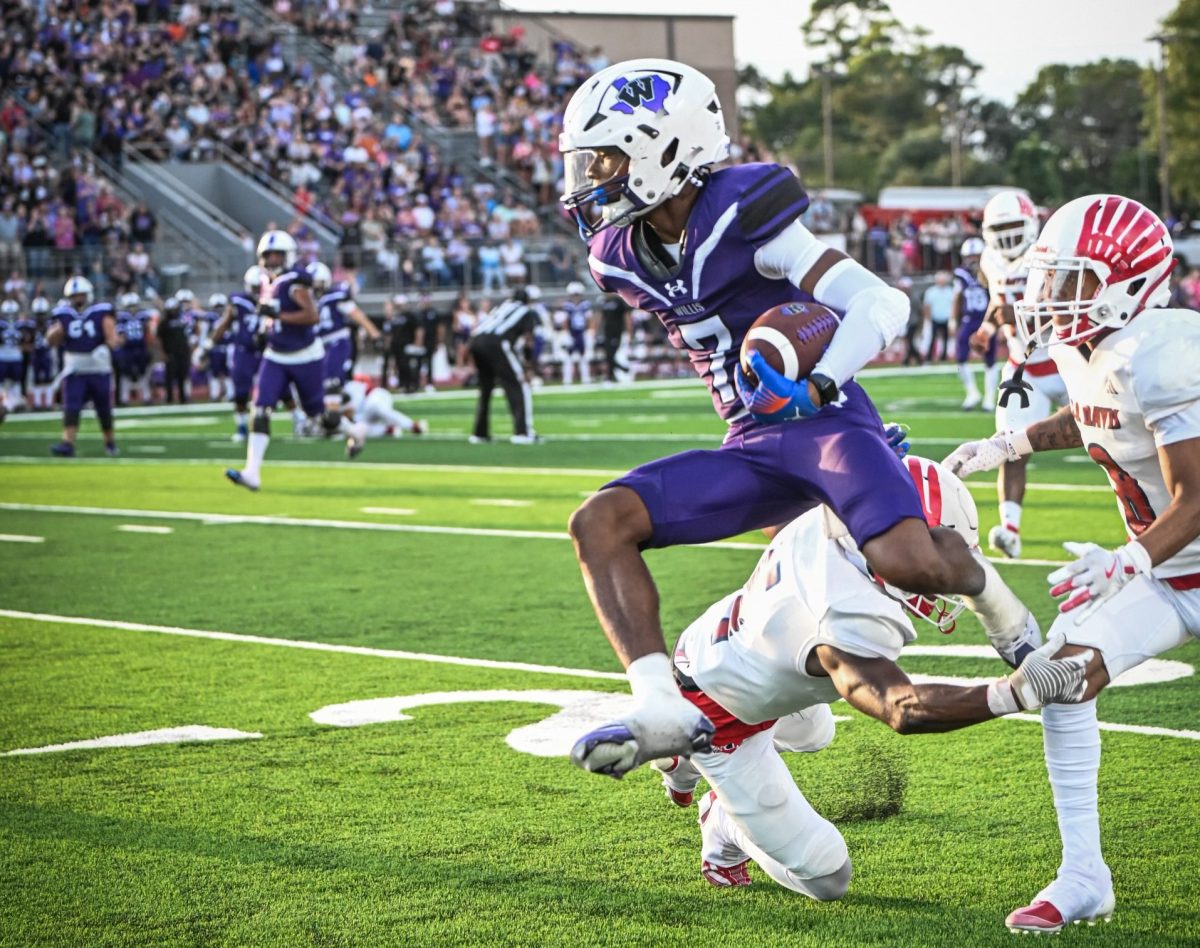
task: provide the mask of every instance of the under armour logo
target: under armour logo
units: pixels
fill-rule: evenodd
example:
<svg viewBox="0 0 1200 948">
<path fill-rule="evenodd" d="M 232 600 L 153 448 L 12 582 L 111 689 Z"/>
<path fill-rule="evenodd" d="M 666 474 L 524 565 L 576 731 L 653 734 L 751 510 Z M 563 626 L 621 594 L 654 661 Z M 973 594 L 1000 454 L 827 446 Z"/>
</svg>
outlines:
<svg viewBox="0 0 1200 948">
<path fill-rule="evenodd" d="M 687 290 L 684 282 L 681 278 L 673 282 L 668 282 L 663 285 L 670 298 L 674 299 L 678 295 L 687 295 Z"/>
</svg>

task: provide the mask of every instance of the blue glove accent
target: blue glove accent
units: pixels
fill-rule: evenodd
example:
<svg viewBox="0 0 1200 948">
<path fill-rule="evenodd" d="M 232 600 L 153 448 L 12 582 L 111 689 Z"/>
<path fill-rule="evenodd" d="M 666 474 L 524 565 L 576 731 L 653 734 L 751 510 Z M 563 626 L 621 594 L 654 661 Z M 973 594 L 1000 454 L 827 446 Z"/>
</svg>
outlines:
<svg viewBox="0 0 1200 948">
<path fill-rule="evenodd" d="M 888 423 L 884 425 L 885 437 L 889 445 L 899 458 L 903 459 L 907 454 L 911 446 L 907 439 L 909 430 L 907 425 L 892 423 Z"/>
<path fill-rule="evenodd" d="M 758 379 L 758 386 L 752 386 L 743 371 L 739 362 L 735 369 L 735 383 L 740 397 L 752 416 L 759 422 L 774 423 L 815 416 L 822 407 L 814 404 L 809 395 L 807 378 L 796 381 L 790 380 L 772 368 L 758 351 L 752 351 L 749 356 L 749 367 Z"/>
</svg>

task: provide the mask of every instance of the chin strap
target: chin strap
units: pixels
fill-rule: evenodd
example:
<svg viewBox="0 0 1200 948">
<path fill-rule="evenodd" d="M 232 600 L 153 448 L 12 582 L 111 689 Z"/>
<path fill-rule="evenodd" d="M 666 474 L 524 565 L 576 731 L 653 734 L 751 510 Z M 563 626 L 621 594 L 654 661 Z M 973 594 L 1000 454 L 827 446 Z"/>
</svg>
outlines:
<svg viewBox="0 0 1200 948">
<path fill-rule="evenodd" d="M 1017 367 L 1011 379 L 1002 383 L 1000 387 L 1000 395 L 998 400 L 1000 407 L 1007 407 L 1009 400 L 1015 396 L 1019 399 L 1021 409 L 1028 408 L 1030 403 L 1029 395 L 1033 390 L 1033 386 L 1022 378 L 1026 363 L 1024 359 Z M 1027 359 L 1035 346 L 1032 342 L 1026 348 L 1025 358 Z"/>
</svg>

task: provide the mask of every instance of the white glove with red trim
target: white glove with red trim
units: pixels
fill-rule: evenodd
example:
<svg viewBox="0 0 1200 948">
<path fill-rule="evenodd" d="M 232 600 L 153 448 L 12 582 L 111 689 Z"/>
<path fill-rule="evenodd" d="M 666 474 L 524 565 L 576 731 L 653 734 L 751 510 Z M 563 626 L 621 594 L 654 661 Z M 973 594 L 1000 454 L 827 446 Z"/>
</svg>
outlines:
<svg viewBox="0 0 1200 948">
<path fill-rule="evenodd" d="M 974 473 L 991 470 L 999 467 L 1006 462 L 1015 462 L 1033 451 L 1028 435 L 1023 431 L 1009 431 L 998 432 L 989 438 L 964 443 L 944 459 L 943 464 L 953 473 L 961 477 Z"/>
<path fill-rule="evenodd" d="M 1152 565 L 1149 552 L 1135 540 L 1115 550 L 1107 550 L 1093 543 L 1063 543 L 1064 549 L 1077 559 L 1048 575 L 1047 580 L 1051 585 L 1050 594 L 1054 597 L 1066 597 L 1059 608 L 1063 614 L 1090 603 L 1096 603 L 1111 596 L 1137 575 L 1150 573 Z"/>
</svg>

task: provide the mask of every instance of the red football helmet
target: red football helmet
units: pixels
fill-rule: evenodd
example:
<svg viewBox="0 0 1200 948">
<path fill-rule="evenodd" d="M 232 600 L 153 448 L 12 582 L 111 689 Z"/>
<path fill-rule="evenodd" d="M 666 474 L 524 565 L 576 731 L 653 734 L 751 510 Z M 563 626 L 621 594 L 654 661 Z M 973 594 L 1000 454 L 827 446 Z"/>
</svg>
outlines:
<svg viewBox="0 0 1200 948">
<path fill-rule="evenodd" d="M 1145 308 L 1162 307 L 1169 301 L 1168 277 L 1174 266 L 1172 236 L 1156 214 L 1134 200 L 1114 195 L 1092 195 L 1069 202 L 1052 215 L 1027 258 L 1029 273 L 1024 300 L 1016 303 L 1017 328 L 1024 341 L 1040 347 L 1066 343 L 1076 345 L 1105 330 L 1120 329 Z"/>
</svg>

